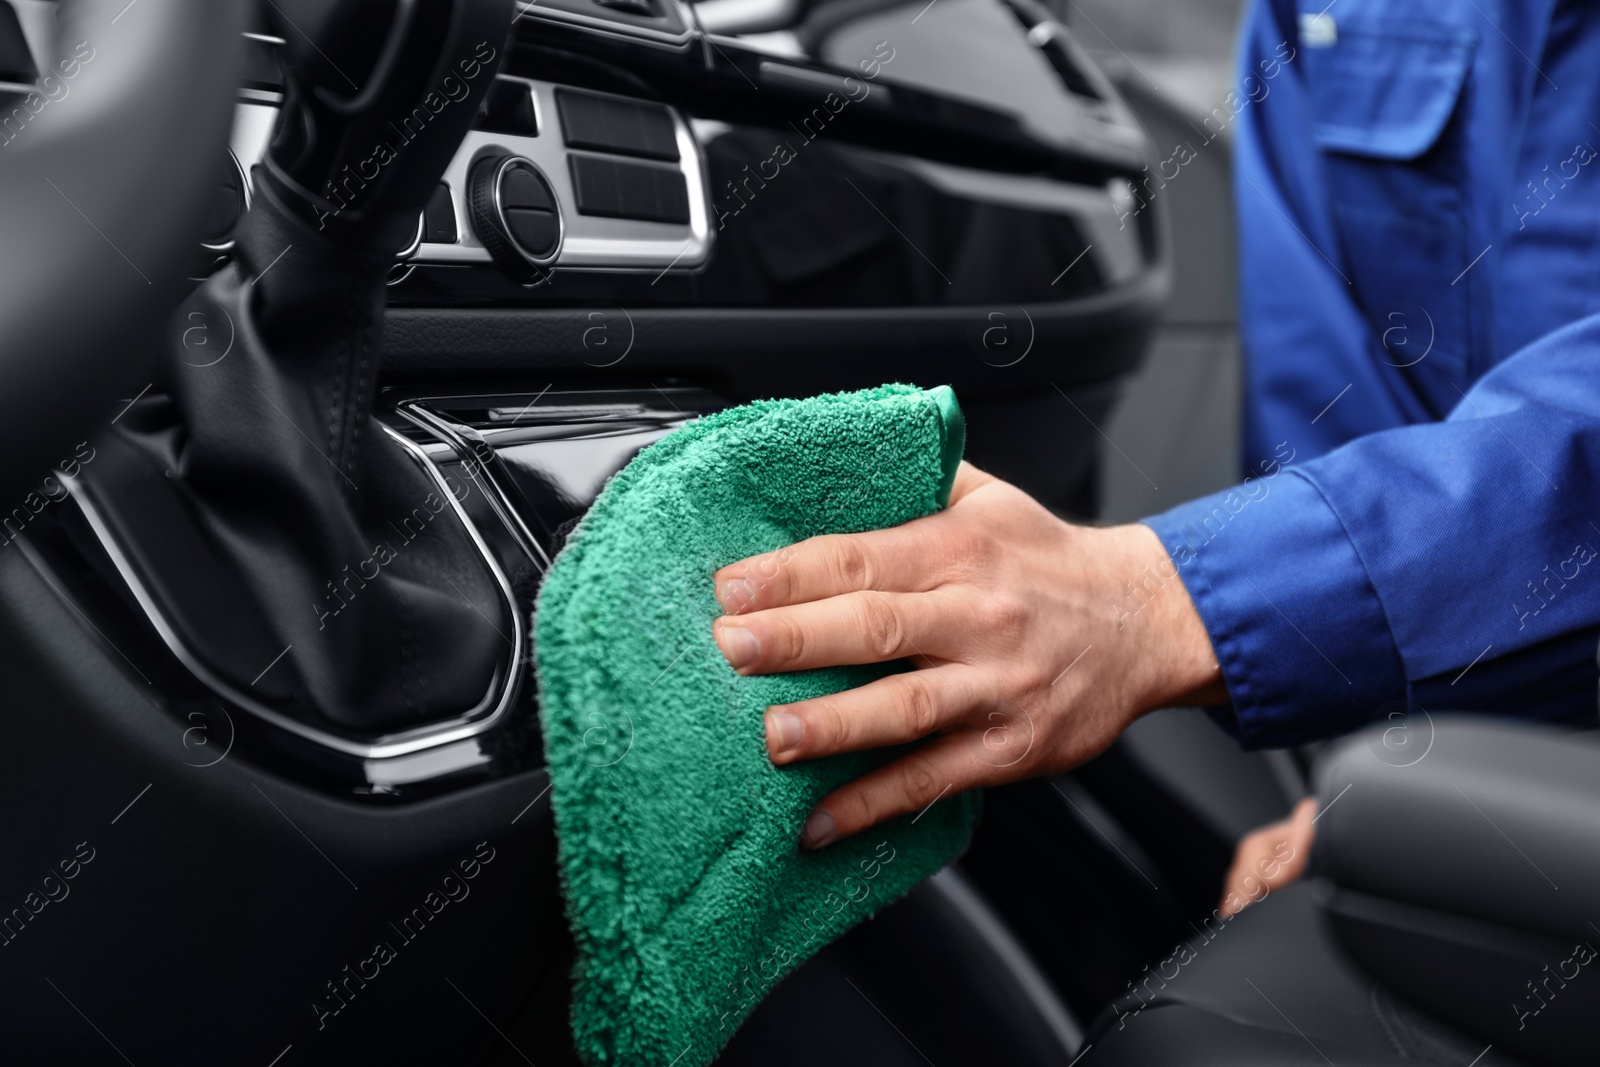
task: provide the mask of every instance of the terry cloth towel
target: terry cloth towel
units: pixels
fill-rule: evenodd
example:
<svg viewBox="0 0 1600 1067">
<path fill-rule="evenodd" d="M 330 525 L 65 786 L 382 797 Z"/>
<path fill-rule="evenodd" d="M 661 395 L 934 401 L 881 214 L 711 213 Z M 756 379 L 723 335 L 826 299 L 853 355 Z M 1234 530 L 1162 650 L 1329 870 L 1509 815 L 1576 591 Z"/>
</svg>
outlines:
<svg viewBox="0 0 1600 1067">
<path fill-rule="evenodd" d="M 803 822 L 819 799 L 888 758 L 880 750 L 774 768 L 766 754 L 763 723 L 767 707 L 856 687 L 903 666 L 850 667 L 741 678 L 727 664 L 712 639 L 715 570 L 742 558 L 783 548 L 813 535 L 890 527 L 929 514 L 947 504 L 964 443 L 964 421 L 951 390 L 888 385 L 857 393 L 752 403 L 693 421 L 641 453 L 610 481 L 558 556 L 539 594 L 535 632 L 545 740 L 561 869 L 576 946 L 572 1022 L 578 1051 L 590 1065 L 693 1067 L 709 1063 L 767 991 L 822 946 L 926 878 L 965 849 L 978 805 L 974 795 L 957 796 L 814 853 L 797 846 Z"/>
</svg>

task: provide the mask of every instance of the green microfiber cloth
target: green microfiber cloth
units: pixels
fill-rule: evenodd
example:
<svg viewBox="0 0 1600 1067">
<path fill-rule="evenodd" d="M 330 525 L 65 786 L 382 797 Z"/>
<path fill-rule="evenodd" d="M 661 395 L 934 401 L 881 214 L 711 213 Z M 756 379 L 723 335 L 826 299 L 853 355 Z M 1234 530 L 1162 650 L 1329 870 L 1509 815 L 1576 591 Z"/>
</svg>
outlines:
<svg viewBox="0 0 1600 1067">
<path fill-rule="evenodd" d="M 728 666 L 712 639 L 715 569 L 820 534 L 881 529 L 930 514 L 947 504 L 964 442 L 964 421 L 951 390 L 890 385 L 857 393 L 754 403 L 695 420 L 647 449 L 610 481 L 557 558 L 539 594 L 535 631 L 546 748 L 561 868 L 576 945 L 572 1021 L 578 1051 L 589 1064 L 693 1067 L 709 1063 L 767 991 L 822 946 L 932 874 L 966 847 L 977 808 L 976 796 L 957 796 L 814 853 L 798 848 L 801 825 L 818 800 L 897 753 L 859 753 L 775 768 L 765 754 L 764 714 L 767 707 L 852 688 L 904 666 L 849 667 L 741 678 Z"/>
</svg>

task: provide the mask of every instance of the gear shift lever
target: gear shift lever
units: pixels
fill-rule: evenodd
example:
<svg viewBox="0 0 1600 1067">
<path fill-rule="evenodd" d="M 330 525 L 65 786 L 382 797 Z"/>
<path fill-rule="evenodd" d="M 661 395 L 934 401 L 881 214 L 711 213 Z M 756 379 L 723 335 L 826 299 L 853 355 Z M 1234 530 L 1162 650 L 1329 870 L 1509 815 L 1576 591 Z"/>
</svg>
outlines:
<svg viewBox="0 0 1600 1067">
<path fill-rule="evenodd" d="M 145 475 L 131 477 L 114 462 L 84 472 L 108 526 L 143 570 L 159 578 L 161 609 L 189 653 L 228 688 L 271 703 L 293 719 L 347 734 L 376 738 L 471 713 L 481 703 L 511 651 L 505 600 L 442 488 L 371 416 L 380 362 L 385 277 L 490 86 L 511 24 L 512 0 L 273 0 L 286 48 L 287 95 L 266 159 L 254 174 L 256 196 L 236 235 L 236 261 L 205 283 L 183 310 L 186 322 L 231 323 L 234 342 L 226 357 L 208 364 L 174 344 L 167 371 L 172 400 L 145 401 L 115 429 L 143 455 Z M 468 481 L 447 487 L 458 498 L 476 490 Z M 92 484 L 115 475 L 122 479 L 118 491 Z"/>
</svg>

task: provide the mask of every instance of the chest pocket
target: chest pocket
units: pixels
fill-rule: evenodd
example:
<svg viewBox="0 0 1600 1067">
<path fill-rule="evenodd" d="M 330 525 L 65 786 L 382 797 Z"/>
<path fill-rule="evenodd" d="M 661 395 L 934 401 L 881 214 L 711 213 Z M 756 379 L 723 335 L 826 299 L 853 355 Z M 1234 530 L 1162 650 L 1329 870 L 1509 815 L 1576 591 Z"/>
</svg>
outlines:
<svg viewBox="0 0 1600 1067">
<path fill-rule="evenodd" d="M 1359 4 L 1350 17 L 1302 14 L 1302 57 L 1311 100 L 1313 135 L 1324 156 L 1341 239 L 1355 294 L 1373 329 L 1375 355 L 1406 376 L 1422 399 L 1441 416 L 1459 400 L 1455 384 L 1465 389 L 1476 349 L 1470 283 L 1460 275 L 1480 249 L 1469 247 L 1466 206 L 1468 171 L 1463 121 L 1452 122 L 1472 88 L 1467 83 L 1479 37 L 1473 29 L 1430 21 L 1423 10 L 1414 18 L 1388 17 L 1412 5 L 1388 3 L 1366 6 L 1386 12 L 1384 17 L 1362 17 Z"/>
</svg>

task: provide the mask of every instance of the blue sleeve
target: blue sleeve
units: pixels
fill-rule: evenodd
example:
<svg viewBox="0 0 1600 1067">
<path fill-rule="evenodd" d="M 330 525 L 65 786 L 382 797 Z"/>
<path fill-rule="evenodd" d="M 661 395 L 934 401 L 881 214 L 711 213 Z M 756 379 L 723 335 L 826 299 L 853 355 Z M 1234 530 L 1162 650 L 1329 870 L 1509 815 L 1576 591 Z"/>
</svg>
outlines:
<svg viewBox="0 0 1600 1067">
<path fill-rule="evenodd" d="M 1502 363 L 1467 392 L 1445 421 L 1376 432 L 1307 462 L 1289 451 L 1242 485 L 1145 520 L 1167 547 L 1212 639 L 1233 703 L 1223 718 L 1247 746 L 1290 744 L 1347 731 L 1396 701 L 1429 711 L 1470 710 L 1563 720 L 1595 714 L 1600 595 L 1600 315 L 1549 335 Z"/>
<path fill-rule="evenodd" d="M 1406 361 L 1392 355 L 1359 306 L 1331 204 L 1334 199 L 1321 149 L 1313 135 L 1313 108 L 1307 75 L 1314 49 L 1301 43 L 1295 0 L 1255 0 L 1241 39 L 1236 97 L 1234 190 L 1239 237 L 1241 339 L 1244 351 L 1245 399 L 1242 470 L 1253 471 L 1282 441 L 1291 440 L 1302 457 L 1321 455 L 1345 441 L 1372 431 L 1438 418 L 1446 408 L 1430 412 L 1395 365 Z M 1403 354 L 1404 324 L 1396 324 L 1391 347 Z"/>
</svg>

